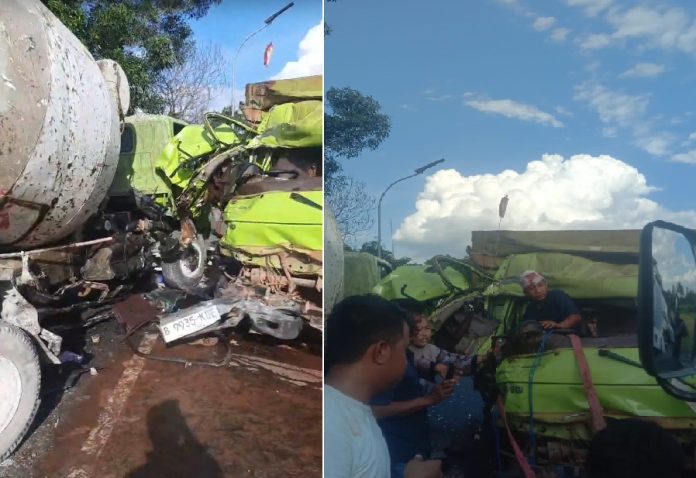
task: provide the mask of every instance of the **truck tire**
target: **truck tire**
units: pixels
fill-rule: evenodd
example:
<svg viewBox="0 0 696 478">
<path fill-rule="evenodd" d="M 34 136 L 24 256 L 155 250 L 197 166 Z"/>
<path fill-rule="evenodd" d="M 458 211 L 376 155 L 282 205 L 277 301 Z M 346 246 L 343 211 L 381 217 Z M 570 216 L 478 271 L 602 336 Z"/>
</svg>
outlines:
<svg viewBox="0 0 696 478">
<path fill-rule="evenodd" d="M 207 253 L 205 241 L 200 234 L 191 244 L 187 249 L 180 254 L 178 260 L 171 262 L 162 262 L 162 273 L 165 283 L 170 287 L 183 290 L 191 290 L 197 287 L 203 278 L 207 261 Z"/>
<path fill-rule="evenodd" d="M 35 417 L 40 401 L 39 395 L 40 391 L 41 371 L 37 351 L 28 334 L 19 328 L 9 324 L 0 322 L 0 385 L 0 441 L 0 462 L 4 461 L 17 447 L 25 436 Z"/>
</svg>

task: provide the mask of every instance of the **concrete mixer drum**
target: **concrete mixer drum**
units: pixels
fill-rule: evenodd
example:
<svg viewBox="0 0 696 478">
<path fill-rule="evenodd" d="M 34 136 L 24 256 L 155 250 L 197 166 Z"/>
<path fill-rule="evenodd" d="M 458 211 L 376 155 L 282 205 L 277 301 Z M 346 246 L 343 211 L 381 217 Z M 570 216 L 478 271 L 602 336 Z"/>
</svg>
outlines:
<svg viewBox="0 0 696 478">
<path fill-rule="evenodd" d="M 120 139 L 119 110 L 128 105 L 127 95 L 113 95 L 111 91 L 123 92 L 125 74 L 111 62 L 102 66 L 111 72 L 109 82 L 105 79 L 93 57 L 71 32 L 37 0 L 4 0 L 0 5 L 0 145 L 0 251 L 24 249 L 57 242 L 73 233 L 96 212 L 112 181 L 117 166 Z"/>
</svg>

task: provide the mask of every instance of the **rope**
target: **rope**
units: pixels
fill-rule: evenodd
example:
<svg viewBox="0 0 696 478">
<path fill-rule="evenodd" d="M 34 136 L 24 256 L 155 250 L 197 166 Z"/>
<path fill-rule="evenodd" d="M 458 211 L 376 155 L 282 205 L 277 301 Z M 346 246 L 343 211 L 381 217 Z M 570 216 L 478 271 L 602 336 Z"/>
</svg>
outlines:
<svg viewBox="0 0 696 478">
<path fill-rule="evenodd" d="M 593 384 L 589 367 L 585 356 L 580 338 L 572 333 L 569 337 L 576 359 L 589 405 L 592 421 L 592 425 L 594 432 L 598 432 L 606 427 L 606 422 L 603 416 L 603 410 L 601 406 L 595 389 Z"/>
<path fill-rule="evenodd" d="M 523 472 L 525 478 L 536 478 L 536 476 L 514 438 L 510 429 L 507 419 L 504 404 L 501 396 L 499 395 L 497 399 L 497 404 L 498 410 L 503 420 L 507 432 L 508 438 L 513 449 L 516 458 Z"/>
<path fill-rule="evenodd" d="M 502 463 L 501 452 L 500 437 L 500 433 L 499 429 L 496 425 L 499 417 L 498 408 L 494 407 L 491 412 L 492 416 L 491 425 L 492 426 L 495 439 L 496 455 L 496 459 L 497 469 L 499 474 L 503 472 Z"/>
<path fill-rule="evenodd" d="M 536 464 L 536 440 L 534 428 L 533 386 L 535 373 L 539 365 L 540 365 L 541 359 L 545 351 L 545 347 L 547 339 L 552 332 L 547 330 L 543 335 L 529 373 L 528 384 L 529 421 L 529 442 L 531 451 L 530 454 L 530 460 L 532 464 Z"/>
</svg>

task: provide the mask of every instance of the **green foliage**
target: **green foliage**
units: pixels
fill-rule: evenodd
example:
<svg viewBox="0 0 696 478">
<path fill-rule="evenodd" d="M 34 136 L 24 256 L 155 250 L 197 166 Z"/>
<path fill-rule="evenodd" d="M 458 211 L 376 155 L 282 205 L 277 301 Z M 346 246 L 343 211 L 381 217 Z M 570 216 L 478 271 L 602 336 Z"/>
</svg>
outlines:
<svg viewBox="0 0 696 478">
<path fill-rule="evenodd" d="M 324 25 L 324 32 L 325 36 L 328 36 L 332 34 L 333 29 L 325 20 Z M 325 3 L 334 3 L 337 1 L 335 0 L 325 0 Z"/>
<path fill-rule="evenodd" d="M 332 88 L 326 92 L 327 111 L 325 115 L 325 144 L 326 155 L 325 177 L 330 181 L 331 176 L 340 172 L 341 168 L 337 161 L 338 157 L 349 158 L 355 158 L 366 148 L 374 151 L 389 135 L 391 126 L 391 119 L 385 114 L 381 113 L 381 107 L 378 101 L 351 88 Z"/>
<path fill-rule="evenodd" d="M 326 93 L 326 109 L 324 119 L 324 135 L 325 141 L 324 164 L 325 192 L 344 238 L 348 238 L 359 232 L 369 229 L 372 223 L 371 211 L 374 201 L 366 192 L 363 184 L 343 174 L 338 158 L 355 158 L 366 148 L 375 150 L 389 134 L 391 125 L 390 118 L 381 112 L 381 106 L 376 100 L 348 87 L 340 88 L 331 87 Z"/>
<path fill-rule="evenodd" d="M 383 246 L 381 251 L 382 259 L 390 263 L 393 269 L 407 264 L 412 260 L 409 257 L 395 258 L 391 251 L 388 250 Z M 371 254 L 378 257 L 378 241 L 374 240 L 365 243 L 361 246 L 360 251 Z"/>
<path fill-rule="evenodd" d="M 192 31 L 186 21 L 204 16 L 211 6 L 219 4 L 223 0 L 91 0 L 42 0 L 45 5 L 67 26 L 88 49 L 96 59 L 108 58 L 117 61 L 123 68 L 128 78 L 131 90 L 131 109 L 140 108 L 149 112 L 159 112 L 162 107 L 162 99 L 152 91 L 152 86 L 163 71 L 182 61 L 187 48 L 192 44 Z"/>
</svg>

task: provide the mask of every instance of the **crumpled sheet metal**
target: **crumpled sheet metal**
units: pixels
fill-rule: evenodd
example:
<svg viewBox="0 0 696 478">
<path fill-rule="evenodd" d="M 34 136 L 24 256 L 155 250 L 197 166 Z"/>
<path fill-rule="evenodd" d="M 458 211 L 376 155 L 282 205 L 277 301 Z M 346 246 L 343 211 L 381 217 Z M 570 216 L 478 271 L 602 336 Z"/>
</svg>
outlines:
<svg viewBox="0 0 696 478">
<path fill-rule="evenodd" d="M 260 298 L 252 298 L 254 299 L 222 297 L 198 303 L 191 307 L 185 308 L 169 314 L 160 315 L 160 318 L 169 321 L 184 317 L 213 305 L 218 309 L 223 321 L 205 328 L 189 335 L 191 337 L 199 335 L 224 328 L 232 328 L 238 326 L 245 317 L 249 318 L 252 331 L 275 337 L 282 340 L 292 340 L 298 337 L 303 327 L 303 320 L 300 316 L 300 309 L 298 305 L 296 309 L 273 307 Z"/>
</svg>

